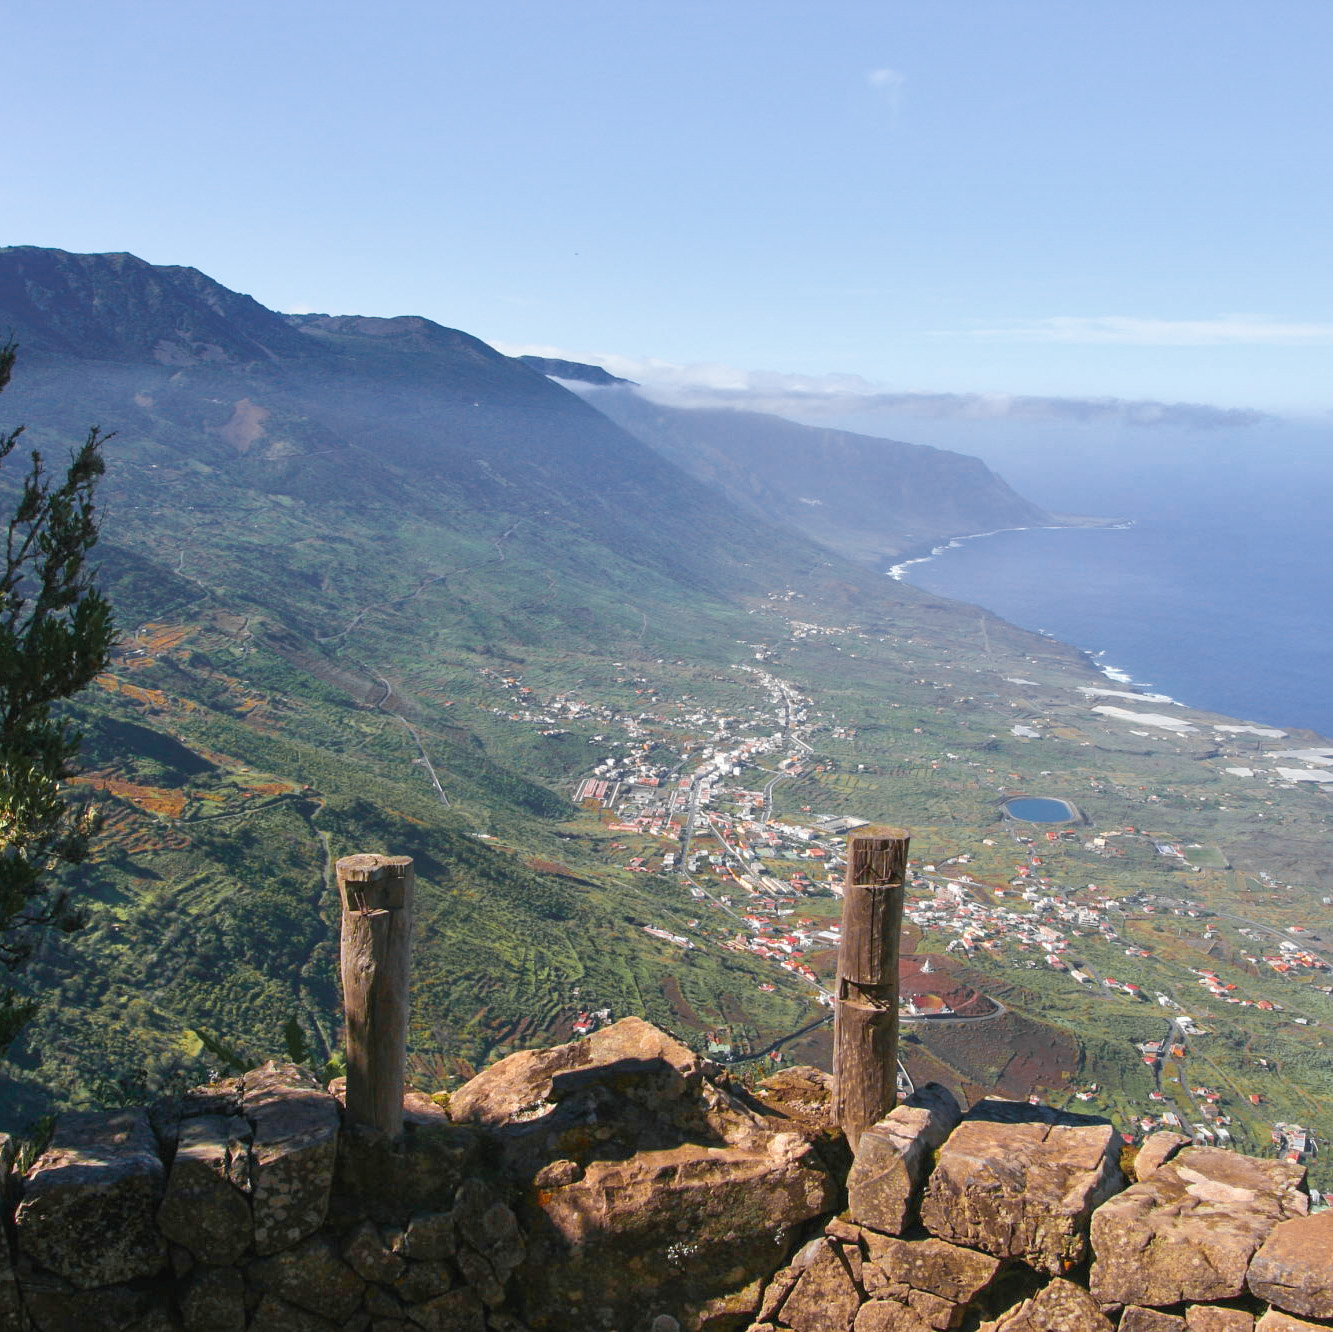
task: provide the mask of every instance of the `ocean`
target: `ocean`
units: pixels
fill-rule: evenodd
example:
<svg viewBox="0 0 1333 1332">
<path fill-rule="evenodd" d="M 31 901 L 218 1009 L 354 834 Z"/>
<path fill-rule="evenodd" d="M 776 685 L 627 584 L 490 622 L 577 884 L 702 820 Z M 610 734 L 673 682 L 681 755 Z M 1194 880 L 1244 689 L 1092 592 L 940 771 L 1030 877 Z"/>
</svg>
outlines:
<svg viewBox="0 0 1333 1332">
<path fill-rule="evenodd" d="M 1266 428 L 1186 441 L 1136 438 L 1112 448 L 975 448 L 1021 492 L 1052 509 L 1127 519 L 1119 529 L 1038 529 L 1002 532 L 951 543 L 934 556 L 901 569 L 907 581 L 941 595 L 983 606 L 1022 627 L 1037 629 L 1095 654 L 1111 678 L 1145 686 L 1190 705 L 1269 725 L 1310 729 L 1333 738 L 1333 464 L 1323 429 Z"/>
</svg>

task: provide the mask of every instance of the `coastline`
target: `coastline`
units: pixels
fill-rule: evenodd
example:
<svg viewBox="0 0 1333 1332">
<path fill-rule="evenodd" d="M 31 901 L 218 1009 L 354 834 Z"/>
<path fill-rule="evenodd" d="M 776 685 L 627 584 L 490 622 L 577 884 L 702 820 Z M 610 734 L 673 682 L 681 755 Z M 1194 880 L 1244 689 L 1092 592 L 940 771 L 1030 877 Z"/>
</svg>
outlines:
<svg viewBox="0 0 1333 1332">
<path fill-rule="evenodd" d="M 907 581 L 906 572 L 910 567 L 932 561 L 950 549 L 960 549 L 964 543 L 1009 532 L 1072 530 L 1127 530 L 1135 526 L 1134 519 L 1103 519 L 1053 515 L 1064 520 L 1055 523 L 1009 527 L 955 536 L 933 547 L 924 555 L 912 556 L 890 566 L 885 575 L 899 582 Z M 1153 688 L 1149 682 L 1135 680 L 1131 673 L 1104 660 L 1107 649 L 1094 650 L 1074 644 L 1066 644 L 1077 650 L 1093 668 L 1111 682 L 1125 687 L 1125 692 L 1106 690 L 1105 695 L 1109 697 L 1139 698 L 1145 701 L 1189 708 L 1193 706 L 1165 694 L 1141 692 Z M 1038 634 L 1056 641 L 1056 636 L 1045 629 L 1034 629 Z"/>
<path fill-rule="evenodd" d="M 932 547 L 923 555 L 912 555 L 890 566 L 884 573 L 896 581 L 904 581 L 906 568 L 933 560 L 949 549 L 961 548 L 962 543 L 1005 533 L 1044 530 L 1125 530 L 1134 526 L 1135 519 L 1103 519 L 1087 517 L 1051 515 L 1062 520 L 1050 523 L 1008 527 L 979 532 L 955 535 Z"/>
<path fill-rule="evenodd" d="M 1111 650 L 1119 657 L 1124 647 L 1094 648 L 1086 645 L 1091 637 L 1094 643 L 1102 634 L 1085 622 L 1081 633 L 1070 628 L 1055 634 L 1033 622 L 1042 613 L 1039 607 L 1029 607 L 1029 614 L 1021 620 L 968 592 L 941 592 L 913 582 L 919 590 L 957 602 L 974 605 L 1031 632 L 1075 650 L 1093 670 L 1106 679 L 1109 688 L 1097 691 L 1109 704 L 1116 699 L 1133 700 L 1234 720 L 1256 713 L 1264 720 L 1246 722 L 1242 730 L 1258 725 L 1267 733 L 1282 729 L 1322 737 L 1333 733 L 1316 723 L 1298 722 L 1269 713 L 1265 715 L 1260 699 L 1253 698 L 1240 708 L 1217 702 L 1198 704 L 1156 689 L 1150 679 L 1139 678 L 1133 671 L 1106 659 Z M 965 543 L 1010 532 L 1089 530 L 1128 530 L 1138 525 L 1134 519 L 1096 520 L 1065 519 L 1065 515 L 1051 515 L 1063 521 L 1012 527 L 959 535 L 940 542 L 923 553 L 910 554 L 883 571 L 898 582 L 909 582 L 912 567 L 930 562 L 951 549 L 961 549 Z M 1194 689 L 1185 681 L 1184 696 L 1193 695 Z"/>
</svg>

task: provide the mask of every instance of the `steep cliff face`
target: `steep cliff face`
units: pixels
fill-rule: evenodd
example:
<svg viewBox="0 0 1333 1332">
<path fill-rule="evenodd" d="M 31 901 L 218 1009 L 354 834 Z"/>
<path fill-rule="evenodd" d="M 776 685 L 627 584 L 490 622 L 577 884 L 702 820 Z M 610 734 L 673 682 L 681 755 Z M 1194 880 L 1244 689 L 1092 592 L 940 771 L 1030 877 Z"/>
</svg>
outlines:
<svg viewBox="0 0 1333 1332">
<path fill-rule="evenodd" d="M 865 1134 L 854 1166 L 828 1118 L 829 1079 L 813 1070 L 788 1070 L 749 1092 L 650 1024 L 629 1018 L 579 1043 L 510 1055 L 454 1094 L 446 1108 L 408 1092 L 405 1135 L 396 1143 L 340 1125 L 338 1087 L 326 1091 L 298 1067 L 273 1065 L 193 1093 L 171 1107 L 66 1116 L 28 1173 L 15 1179 L 17 1259 L 0 1246 L 0 1328 L 73 1329 L 435 1329 L 451 1332 L 593 1329 L 623 1332 L 923 1332 L 964 1327 L 982 1332 L 1265 1332 L 1329 1326 L 1333 1315 L 1332 1213 L 1310 1214 L 1302 1167 L 1190 1146 L 1174 1135 L 1157 1135 L 1137 1156 L 1132 1184 L 1121 1174 L 1119 1137 L 1108 1123 L 1013 1102 L 983 1101 L 964 1117 L 943 1089 L 927 1087 Z"/>
<path fill-rule="evenodd" d="M 747 511 L 787 525 L 853 559 L 875 562 L 927 547 L 944 537 L 1054 522 L 1052 516 L 1017 494 L 978 458 L 942 449 L 803 425 L 770 415 L 738 410 L 681 409 L 654 403 L 627 388 L 599 388 L 586 395 L 597 408 L 679 466 Z"/>
</svg>

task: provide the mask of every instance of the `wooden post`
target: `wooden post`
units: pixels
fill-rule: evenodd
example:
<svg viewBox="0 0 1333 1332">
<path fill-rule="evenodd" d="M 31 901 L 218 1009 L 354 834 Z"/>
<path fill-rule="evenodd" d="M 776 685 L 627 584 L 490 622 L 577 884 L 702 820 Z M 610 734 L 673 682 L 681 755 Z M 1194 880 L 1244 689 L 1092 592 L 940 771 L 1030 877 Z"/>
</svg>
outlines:
<svg viewBox="0 0 1333 1332">
<path fill-rule="evenodd" d="M 834 1115 L 855 1154 L 862 1132 L 889 1112 L 896 1104 L 900 938 L 909 837 L 901 830 L 874 830 L 849 837 L 837 979 L 834 1036 Z"/>
<path fill-rule="evenodd" d="M 410 1000 L 410 944 L 414 882 L 413 860 L 409 857 L 362 854 L 339 859 L 336 870 L 342 903 L 341 970 L 345 1011 L 348 1066 L 346 1108 L 350 1122 L 396 1136 L 402 1131 L 405 1062 Z"/>
</svg>

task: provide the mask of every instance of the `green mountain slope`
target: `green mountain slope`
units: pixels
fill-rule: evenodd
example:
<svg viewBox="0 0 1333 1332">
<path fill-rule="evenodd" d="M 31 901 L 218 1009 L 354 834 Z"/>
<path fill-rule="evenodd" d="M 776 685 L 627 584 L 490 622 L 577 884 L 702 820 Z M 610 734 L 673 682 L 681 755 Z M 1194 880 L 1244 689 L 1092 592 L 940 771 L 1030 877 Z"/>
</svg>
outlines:
<svg viewBox="0 0 1333 1332">
<path fill-rule="evenodd" d="M 356 850 L 412 854 L 420 876 L 411 1049 L 413 1078 L 435 1089 L 507 1049 L 561 1039 L 604 1014 L 641 1013 L 720 1055 L 827 1059 L 827 1010 L 796 963 L 827 984 L 838 903 L 823 885 L 840 841 L 817 820 L 841 815 L 910 827 L 917 866 L 914 984 L 966 1004 L 979 991 L 1006 1009 L 973 1025 L 912 1024 L 903 1054 L 911 1075 L 1069 1102 L 1095 1082 L 1099 1107 L 1129 1131 L 1170 1105 L 1189 1121 L 1191 1086 L 1220 1088 L 1238 1145 L 1266 1151 L 1274 1121 L 1333 1134 L 1325 1036 L 1333 1006 L 1316 966 L 1278 971 L 1262 957 L 1283 942 L 1333 953 L 1318 931 L 1327 881 L 1328 792 L 1280 779 L 1284 752 L 1320 744 L 1172 706 L 1165 729 L 1068 647 L 880 576 L 773 518 L 806 481 L 793 471 L 747 508 L 716 481 L 700 480 L 537 371 L 428 320 L 276 315 L 186 269 L 156 269 L 125 257 L 0 250 L 0 328 L 12 325 L 25 347 L 3 412 L 56 453 L 96 422 L 119 432 L 108 450 L 102 563 L 126 636 L 109 673 L 75 707 L 87 736 L 85 772 L 73 789 L 106 815 L 94 860 L 74 880 L 94 909 L 88 931 L 47 942 L 26 976 L 45 1006 L 0 1072 L 6 1126 L 57 1102 L 115 1101 L 217 1068 L 216 1043 L 278 1054 L 293 1016 L 320 1061 L 340 1044 L 332 860 Z M 1066 938 L 1069 960 L 1177 1003 L 1206 1031 L 1161 1070 L 1161 1103 L 1138 1045 L 1164 1036 L 1172 1009 L 1054 968 L 1036 930 Z M 1002 799 L 1023 792 L 1071 799 L 1085 819 L 1054 840 L 1005 818 Z M 857 479 L 855 441 L 829 439 L 821 492 L 833 500 Z M 693 878 L 664 871 L 693 815 Z M 1205 966 L 1236 988 L 1195 988 Z"/>
<path fill-rule="evenodd" d="M 23 345 L 20 373 L 4 405 L 36 446 L 55 451 L 93 420 L 115 432 L 105 486 L 104 568 L 127 639 L 111 673 L 77 707 L 89 735 L 87 790 L 107 811 L 107 831 L 81 885 L 98 908 L 85 934 L 48 943 L 26 978 L 49 1002 L 13 1055 L 19 1081 L 10 1104 L 33 1105 L 42 1087 L 82 1096 L 135 1068 L 158 1080 L 201 1065 L 196 1030 L 269 1052 L 294 1014 L 324 1054 L 337 1047 L 336 936 L 329 858 L 361 849 L 416 855 L 423 883 L 414 1054 L 435 1078 L 517 1041 L 560 1035 L 587 1006 L 673 1017 L 661 980 L 720 1020 L 725 1007 L 768 1036 L 800 1023 L 810 1003 L 794 980 L 760 992 L 752 959 L 673 954 L 637 927 L 675 927 L 693 904 L 678 880 L 647 880 L 607 861 L 605 830 L 569 805 L 575 779 L 592 767 L 588 738 L 571 732 L 517 735 L 494 711 L 484 672 L 521 671 L 534 682 L 576 670 L 608 709 L 635 704 L 616 659 L 686 661 L 701 674 L 730 665 L 769 591 L 826 584 L 835 602 L 871 581 L 814 544 L 772 535 L 564 389 L 469 337 L 416 318 L 280 317 L 186 269 L 157 269 L 130 258 L 15 249 L 0 252 L 0 326 L 12 326 Z"/>
</svg>

